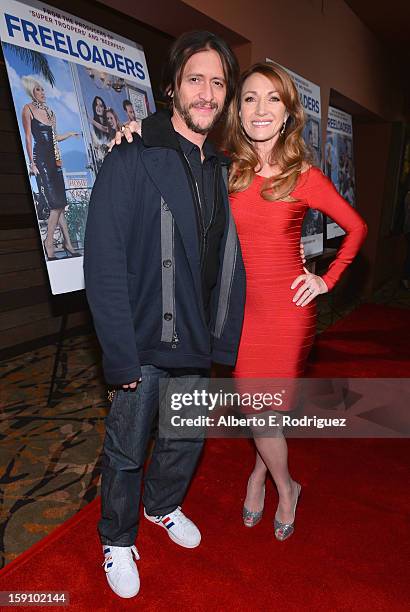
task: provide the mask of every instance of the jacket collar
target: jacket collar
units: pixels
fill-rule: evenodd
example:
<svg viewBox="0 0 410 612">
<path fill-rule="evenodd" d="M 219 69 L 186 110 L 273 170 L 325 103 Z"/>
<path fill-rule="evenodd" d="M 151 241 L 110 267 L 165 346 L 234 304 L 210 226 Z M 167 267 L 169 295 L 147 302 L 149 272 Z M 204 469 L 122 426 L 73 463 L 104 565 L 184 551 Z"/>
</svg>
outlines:
<svg viewBox="0 0 410 612">
<path fill-rule="evenodd" d="M 143 142 L 146 147 L 153 147 L 170 148 L 179 151 L 180 147 L 176 133 L 171 122 L 171 115 L 169 111 L 165 110 L 161 110 L 151 115 L 143 120 L 141 126 L 141 134 Z"/>
<path fill-rule="evenodd" d="M 180 134 L 177 133 L 177 137 L 181 148 L 185 155 L 186 155 L 189 159 L 195 149 L 198 153 L 198 159 L 199 157 L 199 148 L 193 143 Z M 206 139 L 203 145 L 202 149 L 204 156 L 204 160 L 207 160 L 211 158 L 216 158 L 218 157 L 216 149 L 210 141 Z"/>
<path fill-rule="evenodd" d="M 158 147 L 172 149 L 180 152 L 181 148 L 177 134 L 171 122 L 171 113 L 167 110 L 161 110 L 142 120 L 141 129 L 141 134 L 143 142 L 146 147 Z M 222 165 L 229 165 L 230 160 L 227 156 L 220 152 L 215 150 L 215 153 Z M 209 142 L 206 147 L 213 147 Z"/>
</svg>

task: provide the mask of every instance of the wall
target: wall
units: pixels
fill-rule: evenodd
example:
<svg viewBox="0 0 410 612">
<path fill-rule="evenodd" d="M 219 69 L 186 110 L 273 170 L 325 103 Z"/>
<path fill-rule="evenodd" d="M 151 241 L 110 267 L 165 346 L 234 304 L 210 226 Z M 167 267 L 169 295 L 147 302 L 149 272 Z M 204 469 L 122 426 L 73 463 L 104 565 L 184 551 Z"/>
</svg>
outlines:
<svg viewBox="0 0 410 612">
<path fill-rule="evenodd" d="M 335 89 L 373 113 L 387 120 L 399 119 L 403 111 L 403 96 L 399 70 L 395 70 L 385 49 L 345 3 L 340 0 L 259 0 L 251 5 L 248 0 L 205 0 L 189 0 L 185 3 L 200 10 L 213 19 L 220 22 L 252 42 L 252 61 L 259 61 L 268 56 L 321 86 L 325 94 L 323 102 L 327 102 L 329 89 Z"/>
</svg>

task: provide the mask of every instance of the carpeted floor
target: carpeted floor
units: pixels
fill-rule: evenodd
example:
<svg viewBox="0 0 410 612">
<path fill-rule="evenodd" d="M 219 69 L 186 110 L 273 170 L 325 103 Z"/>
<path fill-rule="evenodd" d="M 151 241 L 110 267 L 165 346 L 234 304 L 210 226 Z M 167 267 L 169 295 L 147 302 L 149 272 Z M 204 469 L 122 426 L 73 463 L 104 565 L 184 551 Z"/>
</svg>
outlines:
<svg viewBox="0 0 410 612">
<path fill-rule="evenodd" d="M 378 304 L 363 304 L 345 318 L 341 318 L 324 333 L 319 336 L 310 355 L 310 362 L 306 375 L 318 375 L 325 377 L 349 376 L 354 377 L 406 378 L 410 377 L 410 310 Z"/>
<path fill-rule="evenodd" d="M 70 591 L 72 609 L 126 610 L 137 605 L 147 610 L 180 610 L 236 609 L 243 610 L 407 610 L 410 600 L 407 554 L 408 548 L 408 501 L 407 496 L 409 440 L 289 440 L 291 470 L 303 485 L 295 535 L 286 543 L 277 543 L 273 536 L 272 524 L 277 498 L 272 485 L 268 486 L 265 516 L 260 525 L 250 530 L 242 527 L 240 514 L 247 476 L 252 466 L 253 450 L 248 440 L 208 440 L 202 462 L 184 507 L 199 524 L 203 533 L 203 544 L 193 551 L 178 548 L 154 525 L 143 522 L 138 542 L 141 558 L 139 564 L 143 587 L 137 601 L 119 601 L 105 585 L 105 580 L 100 564 L 99 547 L 95 529 L 98 513 L 98 500 L 14 562 L 0 574 L 0 590 L 45 589 Z M 319 337 L 314 357 L 315 375 L 376 376 L 410 377 L 410 311 L 366 304 Z"/>
<path fill-rule="evenodd" d="M 98 495 L 100 470 L 99 461 L 104 429 L 103 423 L 107 410 L 106 391 L 97 365 L 98 355 L 93 337 L 83 336 L 66 340 L 60 366 L 58 384 L 51 406 L 46 405 L 55 350 L 53 345 L 1 362 L 0 462 L 0 568 L 67 519 Z"/>
<path fill-rule="evenodd" d="M 290 467 L 303 486 L 298 510 L 295 535 L 282 544 L 274 539 L 272 523 L 277 501 L 276 493 L 269 482 L 267 489 L 265 517 L 253 530 L 242 527 L 241 506 L 247 475 L 252 465 L 253 451 L 248 440 L 208 440 L 204 457 L 183 509 L 201 526 L 203 541 L 198 549 L 186 550 L 173 544 L 163 529 L 143 520 L 137 544 L 141 559 L 138 563 L 142 587 L 136 600 L 120 600 L 108 588 L 101 565 L 100 548 L 95 529 L 99 511 L 98 500 L 94 501 L 72 521 L 38 544 L 36 548 L 9 565 L 0 575 L 0 590 L 47 590 L 69 592 L 71 610 L 130 610 L 135 608 L 153 612 L 222 610 L 289 611 L 408 611 L 410 591 L 406 561 L 408 552 L 408 503 L 403 459 L 408 451 L 407 440 L 301 440 L 289 439 Z"/>
</svg>

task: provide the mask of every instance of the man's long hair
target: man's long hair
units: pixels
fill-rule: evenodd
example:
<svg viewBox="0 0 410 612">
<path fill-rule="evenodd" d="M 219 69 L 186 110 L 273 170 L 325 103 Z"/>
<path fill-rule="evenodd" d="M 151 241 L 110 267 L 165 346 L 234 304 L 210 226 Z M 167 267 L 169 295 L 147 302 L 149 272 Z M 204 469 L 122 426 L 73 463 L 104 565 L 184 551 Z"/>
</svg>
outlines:
<svg viewBox="0 0 410 612">
<path fill-rule="evenodd" d="M 173 44 L 170 50 L 168 62 L 164 66 L 161 89 L 164 96 L 169 98 L 170 105 L 172 102 L 171 96 L 180 86 L 184 68 L 189 59 L 196 53 L 212 49 L 218 53 L 222 63 L 226 84 L 226 96 L 224 110 L 227 109 L 233 97 L 239 76 L 239 67 L 236 57 L 230 47 L 223 39 L 208 31 L 193 31 L 181 35 Z"/>
<path fill-rule="evenodd" d="M 264 199 L 271 201 L 293 199 L 290 195 L 294 188 L 301 172 L 303 161 L 312 163 L 312 156 L 302 137 L 302 132 L 305 122 L 305 114 L 294 81 L 284 69 L 276 65 L 265 63 L 257 63 L 243 73 L 240 77 L 237 90 L 229 109 L 225 131 L 225 142 L 224 147 L 229 153 L 233 160 L 230 172 L 229 183 L 230 192 L 244 191 L 254 179 L 255 169 L 262 164 L 254 145 L 245 133 L 240 120 L 241 95 L 244 82 L 250 76 L 256 73 L 264 76 L 271 80 L 289 114 L 284 133 L 280 135 L 270 154 L 269 164 L 277 163 L 280 169 L 279 175 L 265 181 L 261 193 Z"/>
</svg>

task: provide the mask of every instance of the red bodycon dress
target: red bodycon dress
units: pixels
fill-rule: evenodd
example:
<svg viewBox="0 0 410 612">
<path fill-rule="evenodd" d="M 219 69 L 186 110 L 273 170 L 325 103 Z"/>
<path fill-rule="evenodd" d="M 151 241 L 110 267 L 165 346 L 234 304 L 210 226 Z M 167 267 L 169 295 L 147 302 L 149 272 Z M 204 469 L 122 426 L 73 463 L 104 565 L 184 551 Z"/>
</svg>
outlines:
<svg viewBox="0 0 410 612">
<path fill-rule="evenodd" d="M 305 307 L 296 306 L 292 299 L 300 285 L 294 291 L 290 287 L 296 277 L 304 273 L 300 255 L 300 241 L 303 218 L 308 208 L 314 208 L 328 215 L 347 232 L 335 259 L 323 277 L 330 291 L 357 253 L 366 235 L 366 224 L 356 211 L 340 196 L 331 182 L 315 167 L 300 175 L 292 195 L 298 202 L 270 201 L 263 199 L 260 193 L 264 178 L 256 175 L 253 182 L 245 191 L 231 194 L 230 200 L 240 242 L 245 266 L 247 283 L 244 321 L 236 366 L 233 374 L 235 378 L 285 378 L 302 376 L 307 358 L 314 340 L 316 324 L 316 307 L 315 300 Z"/>
</svg>

